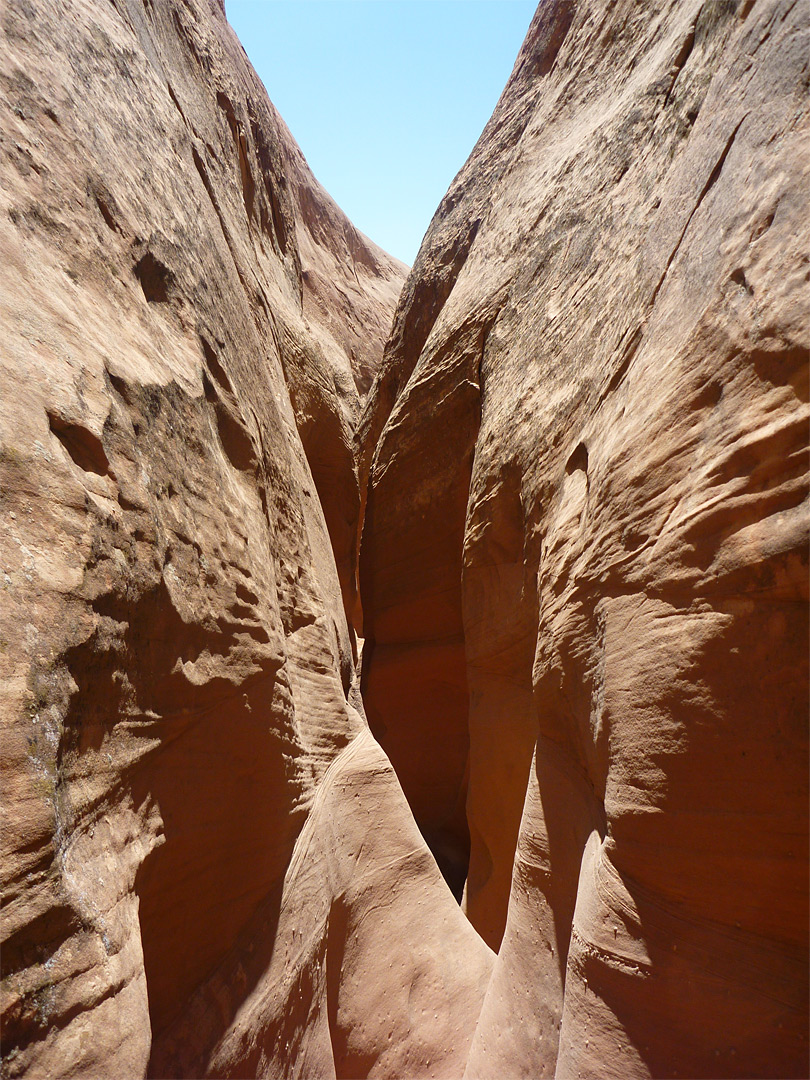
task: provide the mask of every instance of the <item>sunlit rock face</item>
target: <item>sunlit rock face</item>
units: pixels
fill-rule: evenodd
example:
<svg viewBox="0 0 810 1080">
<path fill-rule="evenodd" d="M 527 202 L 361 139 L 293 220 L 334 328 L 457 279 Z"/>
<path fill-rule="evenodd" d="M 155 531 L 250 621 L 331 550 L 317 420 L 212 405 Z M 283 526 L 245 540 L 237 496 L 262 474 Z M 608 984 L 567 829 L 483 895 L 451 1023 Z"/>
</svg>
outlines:
<svg viewBox="0 0 810 1080">
<path fill-rule="evenodd" d="M 315 181 L 216 4 L 202 0 L 25 2 L 2 7 L 0 239 L 0 499 L 0 670 L 2 674 L 3 1077 L 80 1077 L 461 1075 L 493 957 L 459 910 L 418 832 L 390 765 L 368 732 L 355 682 L 353 612 L 359 493 L 352 438 L 363 396 L 377 367 L 406 269 L 357 232 Z"/>
<path fill-rule="evenodd" d="M 360 568 L 366 639 L 363 678 L 366 712 L 450 884 L 464 887 L 463 909 L 498 956 L 467 1066 L 467 1077 L 807 1076 L 808 1063 L 807 443 L 810 324 L 810 144 L 808 92 L 810 6 L 775 0 L 731 3 L 552 0 L 541 4 L 494 117 L 441 205 L 407 282 L 359 434 L 368 489 Z"/>
<path fill-rule="evenodd" d="M 412 273 L 359 234 L 314 179 L 214 0 L 19 0 L 0 11 L 0 448 L 3 1077 L 448 1077 L 795 1077 L 808 1075 L 808 956 L 808 347 L 810 343 L 810 6 L 785 0 L 544 1 L 491 121 L 436 214 Z"/>
</svg>

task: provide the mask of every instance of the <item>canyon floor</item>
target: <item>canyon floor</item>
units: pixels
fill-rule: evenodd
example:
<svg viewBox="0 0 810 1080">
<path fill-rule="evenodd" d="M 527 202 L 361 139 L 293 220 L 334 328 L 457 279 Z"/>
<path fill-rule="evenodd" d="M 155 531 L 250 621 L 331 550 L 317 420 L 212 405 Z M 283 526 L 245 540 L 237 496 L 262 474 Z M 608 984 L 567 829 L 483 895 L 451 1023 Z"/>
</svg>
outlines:
<svg viewBox="0 0 810 1080">
<path fill-rule="evenodd" d="M 221 0 L 19 0 L 0 7 L 0 790 L 2 802 L 2 1078 L 492 1078 L 808 1077 L 808 995 L 808 469 L 810 322 L 810 4 L 788 0 L 542 0 L 491 120 L 436 212 L 411 270 L 361 235 L 315 179 L 228 25 Z"/>
</svg>

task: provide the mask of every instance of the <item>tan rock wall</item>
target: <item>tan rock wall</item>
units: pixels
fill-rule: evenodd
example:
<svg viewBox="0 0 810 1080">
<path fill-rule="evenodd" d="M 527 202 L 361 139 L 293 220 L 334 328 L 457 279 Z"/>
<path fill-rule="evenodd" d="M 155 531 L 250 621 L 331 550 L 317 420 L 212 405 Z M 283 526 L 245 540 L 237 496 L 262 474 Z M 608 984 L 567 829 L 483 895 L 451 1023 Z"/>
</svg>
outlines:
<svg viewBox="0 0 810 1080">
<path fill-rule="evenodd" d="M 359 234 L 315 181 L 213 0 L 24 0 L 2 8 L 0 46 L 0 753 L 2 812 L 2 1040 L 4 1077 L 241 1076 L 346 1077 L 803 1076 L 808 1068 L 808 265 L 810 14 L 802 3 L 556 0 L 541 4 L 493 118 L 441 205 L 394 311 L 406 270 Z M 359 600 L 356 595 L 357 533 L 364 517 Z M 361 700 L 355 631 L 364 632 Z"/>
<path fill-rule="evenodd" d="M 360 425 L 369 483 L 360 569 L 367 634 L 385 642 L 367 651 L 368 713 L 432 844 L 433 811 L 452 806 L 465 790 L 471 849 L 464 910 L 498 955 L 466 1076 L 801 1076 L 808 1070 L 807 501 L 809 279 L 808 7 L 790 2 L 610 4 L 560 1 L 541 5 L 494 117 L 436 214 L 402 296 L 381 370 Z M 449 710 L 425 658 L 452 641 L 466 661 L 444 665 L 460 704 Z M 469 698 L 467 767 L 434 747 L 464 741 L 463 694 Z M 412 779 L 421 766 L 435 776 L 435 793 L 425 794 Z M 469 404 L 451 420 L 454 396 Z M 418 712 L 399 707 L 421 696 Z"/>
<path fill-rule="evenodd" d="M 438 1074 L 460 1075 L 493 960 L 441 882 L 385 758 L 370 738 L 355 685 L 353 612 L 359 491 L 352 441 L 362 393 L 376 367 L 405 269 L 359 234 L 315 181 L 215 3 L 86 2 L 5 4 L 0 39 L 2 95 L 0 214 L 0 484 L 3 897 L 3 1076 L 104 1077 L 235 1075 L 355 1076 L 431 1066 Z"/>
</svg>

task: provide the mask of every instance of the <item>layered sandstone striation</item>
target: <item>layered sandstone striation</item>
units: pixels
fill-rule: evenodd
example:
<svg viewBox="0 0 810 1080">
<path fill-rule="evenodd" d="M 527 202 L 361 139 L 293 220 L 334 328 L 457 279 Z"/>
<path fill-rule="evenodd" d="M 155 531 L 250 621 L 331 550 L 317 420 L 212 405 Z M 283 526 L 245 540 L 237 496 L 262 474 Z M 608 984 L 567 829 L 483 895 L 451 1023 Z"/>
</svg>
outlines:
<svg viewBox="0 0 810 1080">
<path fill-rule="evenodd" d="M 315 181 L 216 4 L 202 0 L 85 0 L 67 5 L 25 1 L 1 9 L 0 392 L 0 668 L 2 679 L 3 1077 L 460 1075 L 492 964 L 491 954 L 458 909 L 416 827 L 390 765 L 368 732 L 355 682 L 353 612 L 359 492 L 352 440 L 362 398 L 376 368 L 406 269 L 358 233 Z"/>
<path fill-rule="evenodd" d="M 450 884 L 464 887 L 464 909 L 498 956 L 467 1066 L 467 1077 L 807 1076 L 808 1062 L 808 502 L 808 347 L 810 343 L 810 6 L 783 0 L 732 3 L 551 0 L 541 4 L 496 111 L 431 224 L 398 306 L 382 367 L 360 424 L 362 472 L 369 485 L 360 570 L 366 642 L 362 677 L 367 714 Z"/>
</svg>

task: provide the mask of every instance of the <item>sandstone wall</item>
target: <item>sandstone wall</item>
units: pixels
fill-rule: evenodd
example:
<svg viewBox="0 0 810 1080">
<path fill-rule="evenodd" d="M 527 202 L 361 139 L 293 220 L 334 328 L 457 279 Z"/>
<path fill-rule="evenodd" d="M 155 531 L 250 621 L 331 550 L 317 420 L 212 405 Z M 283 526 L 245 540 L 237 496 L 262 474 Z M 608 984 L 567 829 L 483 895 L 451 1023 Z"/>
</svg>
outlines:
<svg viewBox="0 0 810 1080">
<path fill-rule="evenodd" d="M 810 342 L 810 101 L 810 6 L 785 0 L 743 2 L 551 0 L 541 4 L 495 114 L 435 215 L 397 309 L 393 331 L 360 425 L 363 476 L 369 476 L 360 575 L 366 635 L 363 680 L 367 714 L 450 884 L 463 883 L 467 916 L 498 955 L 466 1071 L 467 1077 L 805 1076 L 808 1068 L 808 626 L 808 346 Z"/>
<path fill-rule="evenodd" d="M 494 116 L 437 212 L 397 304 L 406 270 L 355 230 L 315 180 L 213 0 L 19 0 L 0 9 L 0 796 L 2 800 L 2 1076 L 537 1077 L 804 1076 L 808 1068 L 808 347 L 810 343 L 810 7 L 787 0 L 550 0 L 541 4 Z M 360 590 L 356 596 L 357 533 L 363 518 Z M 358 681 L 355 627 L 366 640 Z"/>
<path fill-rule="evenodd" d="M 3 1077 L 338 1076 L 461 1073 L 493 959 L 447 892 L 386 759 L 370 737 L 355 684 L 353 611 L 359 490 L 352 441 L 362 396 L 375 370 L 406 269 L 359 234 L 315 181 L 225 21 L 221 5 L 203 0 L 24 0 L 0 7 L 0 291 L 0 558 L 0 717 L 2 721 Z"/>
</svg>

